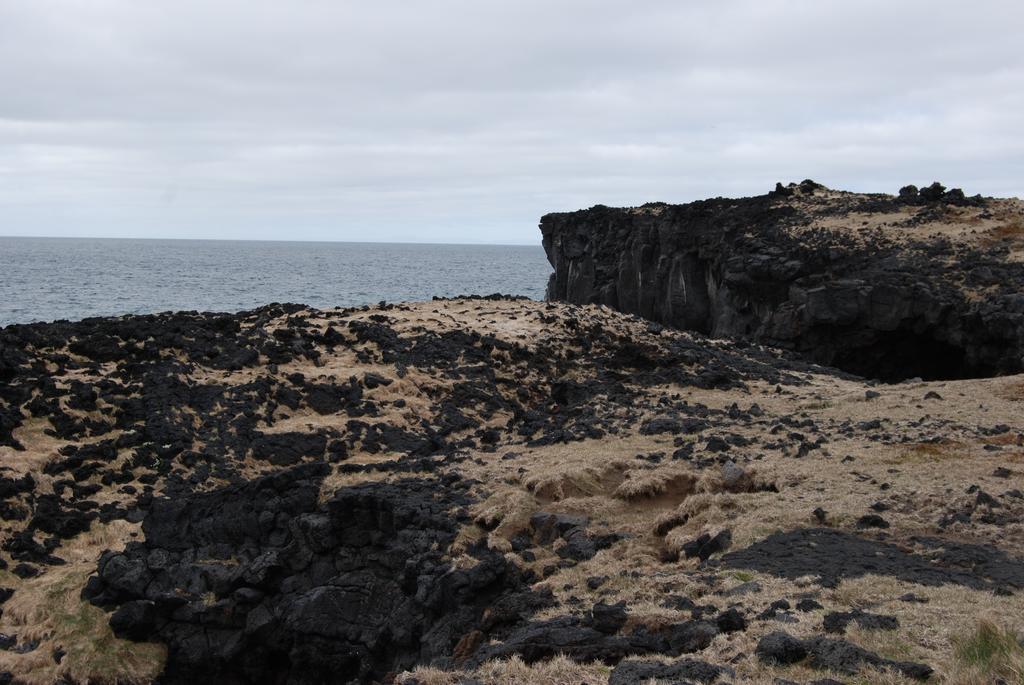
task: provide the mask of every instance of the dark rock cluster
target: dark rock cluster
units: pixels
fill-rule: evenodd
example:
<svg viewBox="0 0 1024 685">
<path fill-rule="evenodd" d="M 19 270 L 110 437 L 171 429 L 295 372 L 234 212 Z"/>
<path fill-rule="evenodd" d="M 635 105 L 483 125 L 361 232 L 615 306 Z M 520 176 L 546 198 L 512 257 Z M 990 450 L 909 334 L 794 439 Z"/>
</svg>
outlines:
<svg viewBox="0 0 1024 685">
<path fill-rule="evenodd" d="M 529 664 L 561 654 L 580 662 L 601 661 L 612 666 L 628 656 L 655 654 L 675 656 L 697 652 L 707 647 L 720 631 L 715 622 L 708 620 L 691 620 L 652 630 L 642 627 L 622 632 L 627 619 L 627 612 L 624 605 L 610 606 L 598 604 L 584 617 L 566 616 L 527 625 L 510 634 L 502 642 L 482 648 L 475 656 L 472 663 L 478 664 L 489 659 L 506 658 L 516 654 Z"/>
<path fill-rule="evenodd" d="M 683 659 L 672 663 L 667 664 L 662 662 L 629 660 L 623 662 L 613 670 L 609 680 L 609 685 L 632 685 L 636 683 L 645 683 L 651 680 L 679 683 L 695 682 L 700 683 L 713 683 L 724 677 L 732 676 L 731 669 L 706 663 L 695 659 Z"/>
<path fill-rule="evenodd" d="M 823 637 L 804 639 L 794 637 L 782 631 L 775 631 L 763 637 L 758 643 L 756 653 L 759 659 L 768 664 L 788 665 L 800 662 L 806 659 L 809 665 L 818 669 L 835 671 L 852 675 L 856 674 L 865 666 L 896 671 L 907 677 L 922 680 L 928 679 L 934 670 L 926 665 L 913 662 L 888 660 L 846 640 Z"/>
<path fill-rule="evenodd" d="M 947 189 L 944 185 L 936 181 L 926 187 L 920 188 L 912 184 L 900 188 L 898 195 L 899 202 L 910 205 L 926 205 L 930 203 L 943 203 L 958 206 L 984 206 L 985 200 L 980 194 L 968 198 L 960 188 Z"/>
<path fill-rule="evenodd" d="M 465 483 L 416 479 L 385 485 L 372 484 L 341 489 L 325 502 L 319 503 L 320 482 L 328 470 L 325 464 L 307 464 L 228 489 L 155 502 L 143 524 L 145 541 L 130 544 L 124 552 L 105 554 L 83 594 L 96 604 L 117 608 L 110 619 L 116 634 L 132 639 L 164 642 L 170 649 L 164 681 L 175 684 L 202 681 L 270 683 L 366 682 L 420 663 L 451 664 L 451 654 L 463 636 L 478 629 L 485 634 L 521 619 L 520 612 L 535 609 L 541 602 L 524 591 L 520 573 L 499 554 L 478 549 L 474 566 L 453 571 L 441 553 L 454 539 L 459 521 L 449 511 L 466 503 Z M 484 621 L 484 610 L 498 605 L 505 613 L 492 610 Z"/>
<path fill-rule="evenodd" d="M 1024 280 L 1024 264 L 1007 258 L 1007 250 L 939 237 L 898 237 L 881 228 L 857 234 L 863 216 L 884 215 L 905 228 L 927 221 L 943 221 L 948 207 L 985 208 L 989 200 L 946 189 L 938 182 L 921 190 L 908 185 L 899 196 L 836 194 L 809 180 L 759 197 L 736 199 L 717 198 L 680 205 L 655 203 L 625 210 L 599 206 L 575 212 L 544 215 L 540 223 L 545 250 L 554 270 L 547 289 L 547 299 L 582 304 L 602 304 L 667 325 L 721 337 L 745 338 L 796 351 L 820 363 L 882 380 L 961 378 L 1020 372 L 1024 367 L 1024 297 L 1018 287 Z M 817 221 L 827 221 L 834 227 L 801 230 Z M 909 209 L 918 213 L 906 220 L 900 212 Z"/>
<path fill-rule="evenodd" d="M 13 432 L 30 422 L 45 422 L 45 434 L 64 444 L 41 467 L 53 487 L 43 493 L 32 476 L 0 476 L 0 517 L 16 530 L 2 543 L 17 576 L 32 577 L 63 563 L 61 545 L 95 525 L 120 519 L 142 523 L 144 538 L 102 558 L 82 597 L 109 610 L 116 635 L 169 646 L 165 682 L 370 682 L 417 664 L 453 665 L 500 654 L 533 654 L 537 643 L 557 638 L 580 646 L 582 657 L 605 643 L 619 645 L 606 657 L 611 663 L 631 654 L 678 654 L 698 649 L 720 629 L 713 621 L 686 622 L 670 633 L 617 636 L 607 619 L 584 625 L 574 616 L 537 626 L 528 617 L 551 599 L 525 591 L 526 577 L 499 554 L 478 546 L 468 551 L 472 566 L 454 569 L 448 552 L 467 516 L 470 484 L 451 469 L 473 450 L 495 451 L 498 445 L 545 446 L 614 434 L 652 408 L 641 389 L 671 383 L 702 388 L 737 388 L 754 379 L 796 385 L 806 365 L 762 348 L 703 343 L 682 335 L 616 333 L 563 307 L 532 305 L 525 314 L 567 332 L 562 338 L 528 346 L 471 331 L 422 326 L 400 331 L 390 316 L 395 306 L 324 313 L 293 305 L 274 305 L 235 315 L 184 313 L 12 326 L 0 330 L 0 442 L 17 451 L 33 449 L 16 441 Z M 526 547 L 555 545 L 563 567 L 586 559 L 620 539 L 616 533 L 592 534 L 585 519 L 541 514 L 534 517 Z M 389 387 L 414 372 L 446 383 L 445 393 L 422 392 L 416 424 L 395 418 L 412 397 L 389 395 Z M 335 351 L 381 370 L 342 378 L 281 370 L 290 365 L 315 371 Z M 702 430 L 732 420 L 727 412 L 681 401 L 666 405 L 678 419 Z M 391 481 L 320 490 L 325 477 L 377 472 L 389 473 Z M 326 422 L 304 430 L 274 430 L 292 412 L 308 412 Z M 350 455 L 384 453 L 398 458 L 352 464 Z M 593 630 L 605 638 L 585 648 Z"/>
<path fill-rule="evenodd" d="M 849 627 L 891 631 L 900 625 L 891 615 L 837 610 L 820 591 L 759 598 L 762 588 L 755 580 L 728 589 L 721 579 L 739 568 L 790 579 L 813 577 L 818 587 L 833 587 L 843 579 L 875 573 L 930 586 L 950 583 L 1004 595 L 1024 588 L 1024 563 L 978 539 L 978 545 L 919 535 L 898 544 L 886 536 L 899 528 L 893 488 L 878 482 L 879 499 L 850 530 L 827 528 L 833 517 L 820 507 L 806 519 L 822 527 L 782 531 L 738 550 L 729 526 L 667 536 L 687 521 L 687 513 L 667 511 L 649 529 L 656 547 L 652 563 L 683 564 L 714 603 L 700 605 L 667 580 L 661 606 L 678 612 L 672 619 L 634 614 L 627 603 L 555 597 L 558 591 L 535 583 L 567 569 L 586 570 L 581 584 L 600 597 L 640 577 L 638 571 L 599 568 L 619 544 L 639 537 L 598 513 L 568 509 L 523 485 L 522 496 L 535 499 L 508 537 L 492 547 L 486 536 L 499 528 L 471 512 L 494 488 L 516 482 L 512 473 L 535 456 L 590 447 L 584 440 L 628 436 L 661 441 L 657 449 L 636 454 L 626 472 L 686 468 L 688 484 L 699 477 L 738 500 L 747 495 L 783 492 L 793 484 L 764 476 L 757 463 L 769 455 L 798 461 L 833 458 L 838 435 L 893 445 L 954 430 L 974 438 L 1013 444 L 1008 425 L 968 425 L 928 416 L 898 430 L 891 419 L 825 418 L 770 409 L 745 401 L 708 406 L 703 392 L 758 390 L 782 398 L 815 386 L 804 375 L 821 370 L 789 354 L 747 342 L 704 339 L 632 316 L 536 302 L 502 313 L 546 334 L 527 344 L 480 329 L 437 323 L 453 311 L 403 305 L 321 312 L 295 305 L 274 305 L 236 315 L 180 314 L 35 324 L 0 329 L 0 445 L 15 456 L 24 453 L 40 463 L 38 471 L 0 471 L 0 518 L 6 528 L 0 562 L 24 579 L 53 572 L 72 558 L 64 545 L 96 525 L 123 520 L 142 526 L 126 547 L 103 553 L 81 596 L 109 613 L 110 626 L 121 639 L 156 642 L 169 648 L 162 683 L 388 683 L 394 673 L 422 664 L 470 671 L 482 663 L 517 656 L 530 664 L 557 655 L 611 666 L 611 684 L 652 678 L 687 683 L 732 682 L 740 660 L 706 663 L 699 654 L 712 643 L 752 629 L 770 632 L 756 652 L 767 663 L 805 662 L 814 667 L 853 674 L 860 667 L 897 668 L 912 677 L 927 677 L 928 666 L 888 661 L 841 638 Z M 1003 525 L 1019 516 L 1024 499 L 1016 489 L 973 486 L 935 511 L 937 536 L 949 526 Z M 802 640 L 775 631 L 775 625 L 813 621 L 822 636 Z M 472 469 L 497 464 L 509 474 L 506 483 L 481 482 Z M 21 429 L 41 430 L 56 446 L 42 454 Z M 0 649 L 38 649 L 40 643 L 0 636 Z M 477 310 L 499 300 L 459 300 L 458 306 Z M 1001 485 L 1018 474 L 1007 466 L 991 476 Z"/>
<path fill-rule="evenodd" d="M 408 335 L 396 334 L 384 310 L 366 320 L 348 320 L 345 311 L 332 316 L 323 333 L 310 324 L 311 311 L 292 305 L 276 305 L 237 315 L 172 314 L 11 326 L 0 331 L 0 444 L 23 450 L 12 432 L 30 419 L 47 421 L 47 433 L 68 443 L 44 469 L 56 482 L 56 496 L 30 497 L 36 487 L 30 476 L 19 480 L 0 476 L 0 515 L 6 520 L 28 520 L 31 529 L 60 540 L 89 527 L 89 521 L 141 516 L 157 487 L 168 494 L 188 493 L 218 483 L 244 481 L 238 465 L 248 456 L 273 468 L 320 460 L 343 463 L 350 452 L 399 452 L 410 457 L 399 469 L 430 470 L 436 457 L 451 458 L 458 451 L 512 441 L 541 445 L 600 437 L 620 428 L 608 415 L 637 396 L 622 380 L 643 386 L 671 383 L 711 388 L 739 387 L 748 379 L 763 378 L 775 383 L 797 382 L 791 371 L 804 368 L 765 350 L 707 346 L 687 339 L 652 336 L 643 341 L 606 331 L 572 317 L 566 320 L 541 312 L 540 319 L 566 324 L 572 338 L 536 349 L 473 332 L 419 329 Z M 301 373 L 277 374 L 277 366 L 298 361 L 316 367 L 324 353 L 356 347 L 362 362 L 382 364 L 400 376 L 417 369 L 450 382 L 452 391 L 430 400 L 430 409 L 418 425 L 399 425 L 383 417 L 387 411 L 404 406 L 405 399 L 378 401 L 372 397 L 392 382 L 374 373 L 343 379 L 308 378 Z M 344 430 L 328 427 L 304 431 L 270 432 L 280 413 L 306 409 L 322 416 L 346 415 Z M 192 376 L 200 368 L 226 372 L 256 371 L 247 382 L 197 381 Z M 121 502 L 100 504 L 91 499 L 100 489 L 118 489 Z M 482 425 L 500 411 L 512 418 L 499 429 Z M 567 378 L 567 371 L 583 367 L 582 380 Z M 283 318 L 285 323 L 270 330 L 267 323 Z M 94 377 L 89 383 L 72 378 L 74 374 Z M 341 464 L 344 471 L 367 467 Z"/>
<path fill-rule="evenodd" d="M 818 577 L 823 586 L 836 586 L 843 578 L 855 578 L 870 574 L 886 575 L 924 585 L 954 584 L 982 590 L 1003 590 L 1024 589 L 1024 563 L 990 545 L 974 544 L 927 537 L 913 538 L 923 553 L 912 553 L 890 542 L 876 541 L 838 530 L 823 528 L 804 528 L 791 531 L 775 533 L 748 548 L 724 554 L 720 562 L 731 567 L 756 570 L 791 579 L 807 576 Z M 863 620 L 863 614 L 851 618 Z"/>
</svg>

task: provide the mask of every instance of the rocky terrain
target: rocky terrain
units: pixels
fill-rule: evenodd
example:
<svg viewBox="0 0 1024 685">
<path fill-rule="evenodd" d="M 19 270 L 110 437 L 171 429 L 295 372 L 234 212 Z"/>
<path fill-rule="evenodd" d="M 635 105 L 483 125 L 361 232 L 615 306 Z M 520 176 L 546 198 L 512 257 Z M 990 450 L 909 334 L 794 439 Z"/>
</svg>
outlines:
<svg viewBox="0 0 1024 685">
<path fill-rule="evenodd" d="M 748 341 L 710 339 L 606 308 L 493 297 L 319 311 L 295 305 L 274 305 L 235 315 L 183 313 L 11 326 L 0 331 L 0 682 L 49 683 L 491 683 L 1020 683 L 1024 617 L 1024 376 L 877 384 Z"/>
<path fill-rule="evenodd" d="M 656 203 L 621 210 L 605 207 L 545 216 L 540 225 L 548 258 L 555 269 L 548 286 L 548 298 L 580 304 L 602 304 L 674 327 L 720 337 L 741 337 L 797 352 L 822 363 L 881 380 L 968 378 L 1024 372 L 1024 204 L 1020 200 L 970 197 L 936 183 L 921 189 L 909 185 L 894 195 L 840 192 L 808 181 L 782 186 L 763 196 L 739 199 L 716 198 L 683 205 Z"/>
</svg>

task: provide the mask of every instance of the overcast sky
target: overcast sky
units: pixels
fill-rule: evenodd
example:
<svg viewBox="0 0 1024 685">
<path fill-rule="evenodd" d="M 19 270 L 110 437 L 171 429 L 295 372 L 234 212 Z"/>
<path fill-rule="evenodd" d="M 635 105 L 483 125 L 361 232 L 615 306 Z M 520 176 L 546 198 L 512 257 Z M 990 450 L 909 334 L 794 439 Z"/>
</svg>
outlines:
<svg viewBox="0 0 1024 685">
<path fill-rule="evenodd" d="M 0 0 L 0 235 L 28 235 L 538 243 L 537 219 L 548 211 L 764 193 L 777 182 L 811 178 L 836 188 L 894 192 L 902 185 L 939 180 L 973 194 L 1024 196 L 1024 4 L 1018 0 L 959 2 L 900 0 L 452 0 L 278 1 Z"/>
</svg>

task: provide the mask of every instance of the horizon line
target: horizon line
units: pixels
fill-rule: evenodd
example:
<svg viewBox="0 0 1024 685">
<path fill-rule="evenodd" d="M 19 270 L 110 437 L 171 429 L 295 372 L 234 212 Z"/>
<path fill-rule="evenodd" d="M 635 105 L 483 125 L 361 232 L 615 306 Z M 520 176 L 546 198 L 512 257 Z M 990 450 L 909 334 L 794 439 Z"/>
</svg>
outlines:
<svg viewBox="0 0 1024 685">
<path fill-rule="evenodd" d="M 86 240 L 161 241 L 235 242 L 274 243 L 312 243 L 345 244 L 380 245 L 424 245 L 447 246 L 496 246 L 519 247 L 542 247 L 541 243 L 491 242 L 444 242 L 400 241 L 330 240 L 298 239 L 251 238 L 195 238 L 173 237 L 136 237 L 114 236 L 47 236 L 25 235 L 0 235 L 0 239 Z"/>
</svg>

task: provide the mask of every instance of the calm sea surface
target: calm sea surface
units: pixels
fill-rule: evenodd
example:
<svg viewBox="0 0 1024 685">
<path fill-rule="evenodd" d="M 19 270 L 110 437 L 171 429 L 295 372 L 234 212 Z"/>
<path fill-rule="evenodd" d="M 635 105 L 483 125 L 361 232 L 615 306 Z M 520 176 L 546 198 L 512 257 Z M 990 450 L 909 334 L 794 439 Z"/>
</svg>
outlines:
<svg viewBox="0 0 1024 685">
<path fill-rule="evenodd" d="M 0 326 L 16 323 L 174 310 L 237 311 L 273 302 L 296 302 L 318 307 L 361 305 L 381 301 L 428 300 L 433 296 L 503 293 L 542 299 L 550 268 L 540 246 L 433 245 L 407 244 L 30 238 L 0 237 Z"/>
</svg>

